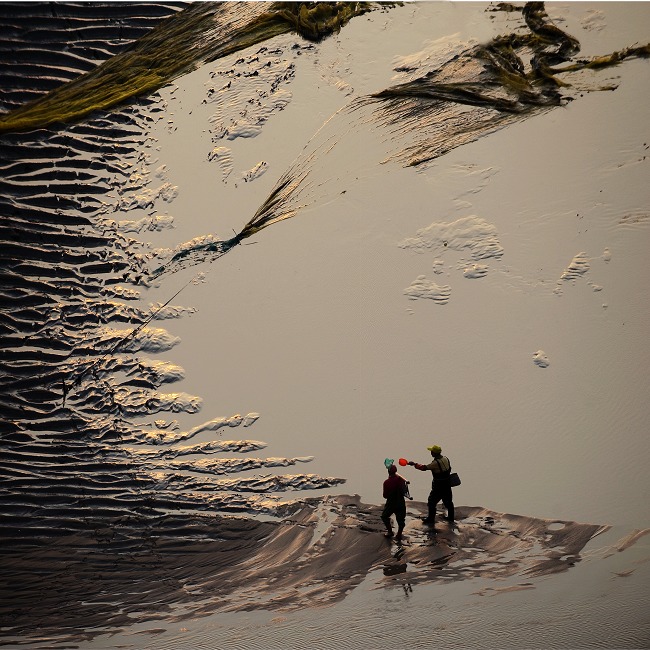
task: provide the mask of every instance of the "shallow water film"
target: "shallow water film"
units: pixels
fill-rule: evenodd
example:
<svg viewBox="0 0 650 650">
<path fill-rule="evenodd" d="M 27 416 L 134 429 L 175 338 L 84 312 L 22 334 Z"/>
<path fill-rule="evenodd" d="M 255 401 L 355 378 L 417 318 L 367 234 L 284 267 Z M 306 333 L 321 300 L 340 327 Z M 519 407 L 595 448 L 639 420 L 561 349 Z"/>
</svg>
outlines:
<svg viewBox="0 0 650 650">
<path fill-rule="evenodd" d="M 0 646 L 33 648 L 378 647 L 377 629 L 388 629 L 413 647 L 510 648 L 650 647 L 648 459 L 649 278 L 650 5 L 646 3 L 1 3 L 0 8 L 1 331 L 0 414 Z M 384 538 L 382 487 L 386 457 L 428 462 L 430 445 L 440 444 L 463 481 L 454 491 L 456 521 L 424 525 L 431 476 L 406 465 L 398 470 L 411 483 L 404 540 Z"/>
</svg>

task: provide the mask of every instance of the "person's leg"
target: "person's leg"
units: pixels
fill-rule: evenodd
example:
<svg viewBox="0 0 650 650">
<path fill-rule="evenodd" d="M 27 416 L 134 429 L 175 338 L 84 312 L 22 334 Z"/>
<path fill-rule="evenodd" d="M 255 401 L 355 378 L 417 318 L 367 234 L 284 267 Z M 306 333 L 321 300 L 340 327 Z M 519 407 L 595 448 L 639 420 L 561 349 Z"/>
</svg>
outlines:
<svg viewBox="0 0 650 650">
<path fill-rule="evenodd" d="M 428 515 L 424 522 L 431 525 L 435 525 L 436 509 L 437 505 L 441 498 L 441 497 L 437 489 L 434 487 L 431 491 L 428 500 Z"/>
<path fill-rule="evenodd" d="M 452 490 L 450 486 L 446 487 L 442 496 L 443 505 L 447 508 L 447 520 L 453 523 L 455 519 L 455 510 L 453 502 Z"/>
<path fill-rule="evenodd" d="M 386 527 L 387 531 L 386 536 L 392 536 L 393 534 L 392 524 L 390 518 L 392 514 L 392 510 L 391 505 L 387 502 L 382 513 L 381 518 L 383 522 Z"/>
<path fill-rule="evenodd" d="M 401 539 L 403 531 L 405 526 L 406 508 L 405 503 L 401 503 L 395 510 L 395 514 L 398 527 L 396 539 Z"/>
</svg>

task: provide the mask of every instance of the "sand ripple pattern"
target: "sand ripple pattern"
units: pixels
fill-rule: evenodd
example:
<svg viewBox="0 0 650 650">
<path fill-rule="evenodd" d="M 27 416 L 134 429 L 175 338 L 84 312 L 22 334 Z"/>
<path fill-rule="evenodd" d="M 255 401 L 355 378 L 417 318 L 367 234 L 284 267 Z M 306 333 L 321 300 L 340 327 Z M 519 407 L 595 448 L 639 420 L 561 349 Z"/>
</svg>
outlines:
<svg viewBox="0 0 650 650">
<path fill-rule="evenodd" d="M 278 43 L 271 49 L 263 45 L 257 52 L 238 59 L 229 69 L 216 71 L 212 76 L 214 83 L 208 86 L 206 101 L 216 109 L 211 121 L 213 142 L 217 145 L 221 142 L 243 138 L 254 137 L 260 133 L 264 125 L 275 112 L 283 110 L 292 99 L 292 95 L 286 87 L 295 76 L 295 65 L 292 60 L 296 49 L 301 50 L 300 46 L 295 44 L 295 39 L 291 39 L 285 46 Z M 285 54 L 285 50 L 289 50 L 292 54 Z"/>
<path fill-rule="evenodd" d="M 448 285 L 438 285 L 434 282 L 427 280 L 426 276 L 421 275 L 408 287 L 404 291 L 405 295 L 414 300 L 421 298 L 432 300 L 435 303 L 442 305 L 447 304 L 451 295 L 451 287 Z"/>
<path fill-rule="evenodd" d="M 166 358 L 181 341 L 172 331 L 173 322 L 194 310 L 170 301 L 163 305 L 146 302 L 146 283 L 156 253 L 132 235 L 173 226 L 172 219 L 162 214 L 175 199 L 177 189 L 165 180 L 165 169 L 155 167 L 149 130 L 162 116 L 161 100 L 155 95 L 113 114 L 100 113 L 80 125 L 0 135 L 0 337 L 0 430 L 3 440 L 0 474 L 2 566 L 2 593 L 12 592 L 23 579 L 25 592 L 40 593 L 41 570 L 23 563 L 32 554 L 51 546 L 54 539 L 65 539 L 66 552 L 47 559 L 54 586 L 65 580 L 67 562 L 83 556 L 112 564 L 111 553 L 149 554 L 151 527 L 161 527 L 166 543 L 181 544 L 188 535 L 194 539 L 201 513 L 281 517 L 292 493 L 333 487 L 343 480 L 298 470 L 312 458 L 256 457 L 267 443 L 255 440 L 230 440 L 223 434 L 236 428 L 246 430 L 257 422 L 259 413 L 213 417 L 184 431 L 169 415 L 197 413 L 203 407 L 201 397 L 169 388 L 186 374 L 172 359 Z M 36 56 L 28 31 L 15 28 L 14 23 L 35 21 L 35 13 L 46 11 L 49 36 L 38 41 L 39 52 L 52 53 L 48 65 L 66 79 L 72 66 L 55 53 L 64 43 L 58 30 L 74 26 L 81 40 L 91 33 L 106 46 L 96 55 L 107 57 L 128 43 L 127 38 L 149 30 L 154 18 L 173 13 L 177 7 L 127 4 L 119 5 L 5 5 L 2 12 L 11 32 L 25 37 L 20 56 Z M 257 524 L 221 519 L 210 535 L 240 544 L 239 530 L 253 530 Z M 28 610 L 2 603 L 1 627 L 19 629 Z M 114 540 L 119 521 L 126 526 L 110 554 L 104 556 L 104 541 Z M 21 91 L 8 95 L 7 102 L 28 100 L 26 76 Z M 17 61 L 14 75 L 24 78 L 22 64 Z M 40 66 L 32 77 L 38 80 L 46 74 Z M 48 15 L 60 10 L 61 21 Z M 176 524 L 165 518 L 173 512 Z M 64 596 L 63 607 L 73 606 Z M 35 86 L 34 94 L 48 89 Z"/>
<path fill-rule="evenodd" d="M 149 31 L 162 19 L 173 14 L 187 4 L 182 2 L 157 3 L 143 2 L 129 2 L 119 6 L 109 3 L 46 3 L 2 2 L 3 55 L 0 59 L 0 86 L 3 90 L 0 100 L 0 112 L 7 111 L 39 97 L 91 69 L 99 63 L 124 50 L 133 42 Z"/>
</svg>

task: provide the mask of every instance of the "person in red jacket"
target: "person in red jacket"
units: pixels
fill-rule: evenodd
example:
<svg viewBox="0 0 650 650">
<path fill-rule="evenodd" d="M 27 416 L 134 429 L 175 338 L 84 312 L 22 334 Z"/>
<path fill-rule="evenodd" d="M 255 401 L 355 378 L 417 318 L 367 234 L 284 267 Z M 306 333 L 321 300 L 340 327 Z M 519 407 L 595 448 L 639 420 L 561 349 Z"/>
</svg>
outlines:
<svg viewBox="0 0 650 650">
<path fill-rule="evenodd" d="M 408 493 L 408 482 L 397 473 L 397 469 L 395 465 L 391 464 L 388 468 L 389 477 L 383 482 L 383 496 L 386 500 L 384 509 L 381 518 L 387 529 L 386 537 L 393 537 L 393 530 L 391 520 L 391 515 L 395 515 L 398 527 L 396 539 L 401 540 L 405 524 L 406 508 L 405 497 Z"/>
<path fill-rule="evenodd" d="M 453 524 L 455 515 L 450 478 L 451 466 L 449 459 L 441 454 L 442 450 L 437 444 L 427 448 L 431 452 L 432 460 L 429 464 L 421 464 L 410 461 L 408 464 L 422 471 L 431 471 L 433 479 L 432 484 L 432 488 L 428 498 L 428 516 L 422 521 L 430 526 L 435 527 L 436 508 L 441 499 L 447 510 L 447 515 L 446 519 Z"/>
</svg>

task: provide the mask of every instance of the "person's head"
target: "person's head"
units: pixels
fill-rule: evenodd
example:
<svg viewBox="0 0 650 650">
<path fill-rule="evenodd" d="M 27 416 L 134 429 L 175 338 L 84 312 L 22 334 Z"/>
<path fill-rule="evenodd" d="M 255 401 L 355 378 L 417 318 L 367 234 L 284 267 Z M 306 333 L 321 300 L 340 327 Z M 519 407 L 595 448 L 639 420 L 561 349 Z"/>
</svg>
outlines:
<svg viewBox="0 0 650 650">
<path fill-rule="evenodd" d="M 389 475 L 393 475 L 396 474 L 397 470 L 397 467 L 393 464 L 388 467 L 388 471 Z"/>
<path fill-rule="evenodd" d="M 430 451 L 432 456 L 437 457 L 435 456 L 440 456 L 442 451 L 441 447 L 438 445 L 434 445 L 426 448 Z"/>
</svg>

